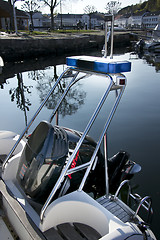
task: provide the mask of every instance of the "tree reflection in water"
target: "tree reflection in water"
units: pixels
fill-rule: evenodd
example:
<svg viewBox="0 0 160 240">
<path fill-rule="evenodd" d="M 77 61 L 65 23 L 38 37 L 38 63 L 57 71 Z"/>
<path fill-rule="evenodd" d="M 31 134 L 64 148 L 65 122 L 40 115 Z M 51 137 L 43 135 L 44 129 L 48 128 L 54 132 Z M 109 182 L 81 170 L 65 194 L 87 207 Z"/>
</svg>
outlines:
<svg viewBox="0 0 160 240">
<path fill-rule="evenodd" d="M 84 92 L 81 88 L 80 90 L 81 85 L 80 83 L 76 83 L 69 91 L 65 98 L 64 99 L 59 110 L 59 114 L 63 115 L 61 116 L 63 117 L 67 115 L 71 115 L 75 113 L 78 109 L 80 106 L 84 104 L 84 100 L 86 96 L 86 92 Z M 42 102 L 45 98 L 55 83 L 58 78 L 56 66 L 54 66 L 54 73 L 52 78 L 50 75 L 44 74 L 44 71 L 37 71 L 33 73 L 31 73 L 32 77 L 32 79 L 37 80 L 37 87 L 36 87 L 39 92 L 39 94 L 41 101 Z M 58 84 L 54 92 L 49 99 L 46 104 L 47 109 L 54 109 L 58 102 L 59 98 L 63 93 L 67 85 L 70 78 L 63 78 L 63 81 Z"/>
<path fill-rule="evenodd" d="M 36 88 L 38 91 L 38 95 L 40 99 L 41 103 L 43 101 L 55 83 L 58 78 L 57 70 L 58 72 L 60 66 L 60 69 L 62 69 L 62 65 L 54 65 L 56 66 L 45 67 L 45 69 L 43 70 L 36 70 L 28 71 L 27 76 L 28 74 L 28 79 L 30 79 L 34 81 L 36 81 Z M 33 88 L 33 86 L 27 86 L 24 84 L 23 77 L 23 72 L 18 72 L 20 73 L 16 73 L 18 83 L 17 87 L 9 89 L 9 93 L 11 98 L 11 101 L 16 103 L 17 107 L 18 108 L 23 111 L 24 111 L 25 119 L 25 123 L 27 126 L 27 111 L 29 111 L 32 104 L 28 96 L 32 94 L 31 88 Z M 84 104 L 84 100 L 86 96 L 86 91 L 82 90 L 81 85 L 80 83 L 76 83 L 76 84 L 72 86 L 67 95 L 64 99 L 62 103 L 58 113 L 62 115 L 62 117 L 73 114 L 77 111 L 80 106 Z M 49 109 L 54 109 L 58 102 L 59 98 L 63 93 L 71 78 L 63 78 L 61 82 L 57 86 L 54 92 L 50 97 L 47 103 L 46 104 L 46 108 Z"/>
<path fill-rule="evenodd" d="M 11 88 L 9 92 L 9 93 L 11 97 L 11 98 L 12 103 L 15 99 L 18 108 L 23 111 L 24 111 L 25 119 L 25 123 L 27 126 L 27 116 L 26 111 L 29 111 L 29 106 L 31 106 L 31 102 L 30 102 L 29 98 L 27 98 L 25 97 L 25 93 L 31 94 L 30 88 L 31 90 L 32 86 L 25 86 L 23 82 L 23 80 L 22 73 L 18 73 L 17 75 L 18 85 L 16 88 Z"/>
</svg>

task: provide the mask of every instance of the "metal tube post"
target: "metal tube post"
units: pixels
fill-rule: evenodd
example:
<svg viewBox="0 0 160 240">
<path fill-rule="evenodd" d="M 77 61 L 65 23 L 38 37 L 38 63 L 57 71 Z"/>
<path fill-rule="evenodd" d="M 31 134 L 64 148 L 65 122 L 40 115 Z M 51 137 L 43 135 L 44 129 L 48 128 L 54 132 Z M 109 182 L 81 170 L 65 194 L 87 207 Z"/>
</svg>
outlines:
<svg viewBox="0 0 160 240">
<path fill-rule="evenodd" d="M 109 186 L 108 171 L 108 153 L 107 138 L 107 133 L 105 133 L 104 138 L 104 150 L 105 164 L 105 175 L 106 189 L 106 197 L 108 197 L 109 193 Z"/>
<path fill-rule="evenodd" d="M 106 20 L 105 25 L 105 51 L 104 58 L 107 58 L 107 47 L 108 43 L 107 45 L 108 37 L 107 39 L 108 27 L 108 23 Z"/>
<path fill-rule="evenodd" d="M 112 15 L 111 28 L 111 48 L 110 59 L 113 59 L 113 45 L 114 31 L 114 15 Z"/>
<path fill-rule="evenodd" d="M 114 105 L 107 120 L 103 130 L 101 134 L 98 142 L 94 152 L 93 154 L 90 162 L 91 162 L 90 166 L 88 167 L 83 178 L 79 188 L 78 190 L 81 191 L 83 188 L 89 173 L 91 169 L 94 162 L 96 156 L 101 144 L 105 134 L 108 128 L 113 117 L 119 103 L 124 91 L 125 87 L 126 86 L 123 86 L 120 93 L 119 94 L 119 95 L 116 100 Z"/>
</svg>

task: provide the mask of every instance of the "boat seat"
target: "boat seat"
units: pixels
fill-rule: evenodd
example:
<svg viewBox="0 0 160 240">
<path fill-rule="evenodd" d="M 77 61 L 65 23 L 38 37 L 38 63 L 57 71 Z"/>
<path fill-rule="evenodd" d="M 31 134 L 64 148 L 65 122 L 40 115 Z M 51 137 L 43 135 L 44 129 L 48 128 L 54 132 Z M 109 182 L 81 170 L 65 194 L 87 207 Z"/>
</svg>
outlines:
<svg viewBox="0 0 160 240">
<path fill-rule="evenodd" d="M 101 238 L 102 237 L 96 230 L 89 226 L 88 225 L 76 222 L 74 223 L 66 223 L 58 225 L 54 228 L 52 228 L 44 232 L 44 234 L 47 239 L 48 240 L 52 239 L 57 240 L 85 240 L 97 240 Z"/>
</svg>

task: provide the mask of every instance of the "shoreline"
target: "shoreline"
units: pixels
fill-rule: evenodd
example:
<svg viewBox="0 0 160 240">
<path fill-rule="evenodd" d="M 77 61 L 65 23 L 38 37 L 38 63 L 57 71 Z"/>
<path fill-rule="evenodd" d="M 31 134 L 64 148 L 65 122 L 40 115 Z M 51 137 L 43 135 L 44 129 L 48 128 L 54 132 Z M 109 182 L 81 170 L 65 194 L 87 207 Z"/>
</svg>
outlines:
<svg viewBox="0 0 160 240">
<path fill-rule="evenodd" d="M 59 34 L 55 33 L 46 35 L 31 36 L 24 34 L 17 36 L 14 34 L 8 34 L 0 35 L 0 56 L 3 58 L 4 62 L 9 62 L 22 61 L 26 59 L 31 59 L 46 56 L 59 56 L 65 54 L 73 53 L 96 48 L 98 49 L 102 49 L 104 44 L 105 37 L 104 36 L 104 32 L 100 31 L 90 33 L 77 33 L 73 34 L 69 33 L 64 33 Z M 126 47 L 131 45 L 131 41 L 134 41 L 136 36 L 133 35 L 129 32 L 124 32 L 118 33 L 117 31 L 114 35 L 114 47 Z"/>
</svg>

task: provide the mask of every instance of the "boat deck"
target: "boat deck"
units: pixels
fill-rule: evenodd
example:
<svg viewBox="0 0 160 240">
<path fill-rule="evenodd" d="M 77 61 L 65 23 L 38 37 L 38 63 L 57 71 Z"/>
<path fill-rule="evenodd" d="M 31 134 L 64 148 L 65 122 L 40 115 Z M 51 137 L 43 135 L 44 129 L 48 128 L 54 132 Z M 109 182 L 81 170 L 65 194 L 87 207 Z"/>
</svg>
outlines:
<svg viewBox="0 0 160 240">
<path fill-rule="evenodd" d="M 101 238 L 102 236 L 94 229 L 87 225 L 80 223 L 66 223 L 56 226 L 56 228 L 52 228 L 48 230 L 44 233 L 45 237 L 49 240 L 51 239 L 60 240 L 97 240 Z"/>
<path fill-rule="evenodd" d="M 101 237 L 99 233 L 97 232 L 92 228 L 86 225 L 79 223 L 65 223 L 59 225 L 54 228 L 49 229 L 49 230 L 44 233 L 47 238 L 47 239 L 51 239 L 54 235 L 54 239 L 59 240 L 74 240 L 72 239 L 81 240 L 97 240 Z M 123 202 L 118 199 L 114 200 L 105 196 L 104 196 L 96 200 L 98 202 L 115 216 L 125 223 L 131 220 L 133 213 Z"/>
<path fill-rule="evenodd" d="M 106 197 L 107 196 L 103 196 L 98 199 L 97 198 L 97 203 L 98 202 L 104 207 L 118 218 L 123 222 L 125 223 L 130 221 L 133 215 L 133 213 L 130 208 L 126 206 L 123 202 L 118 199 L 114 200 L 111 199 Z"/>
</svg>

